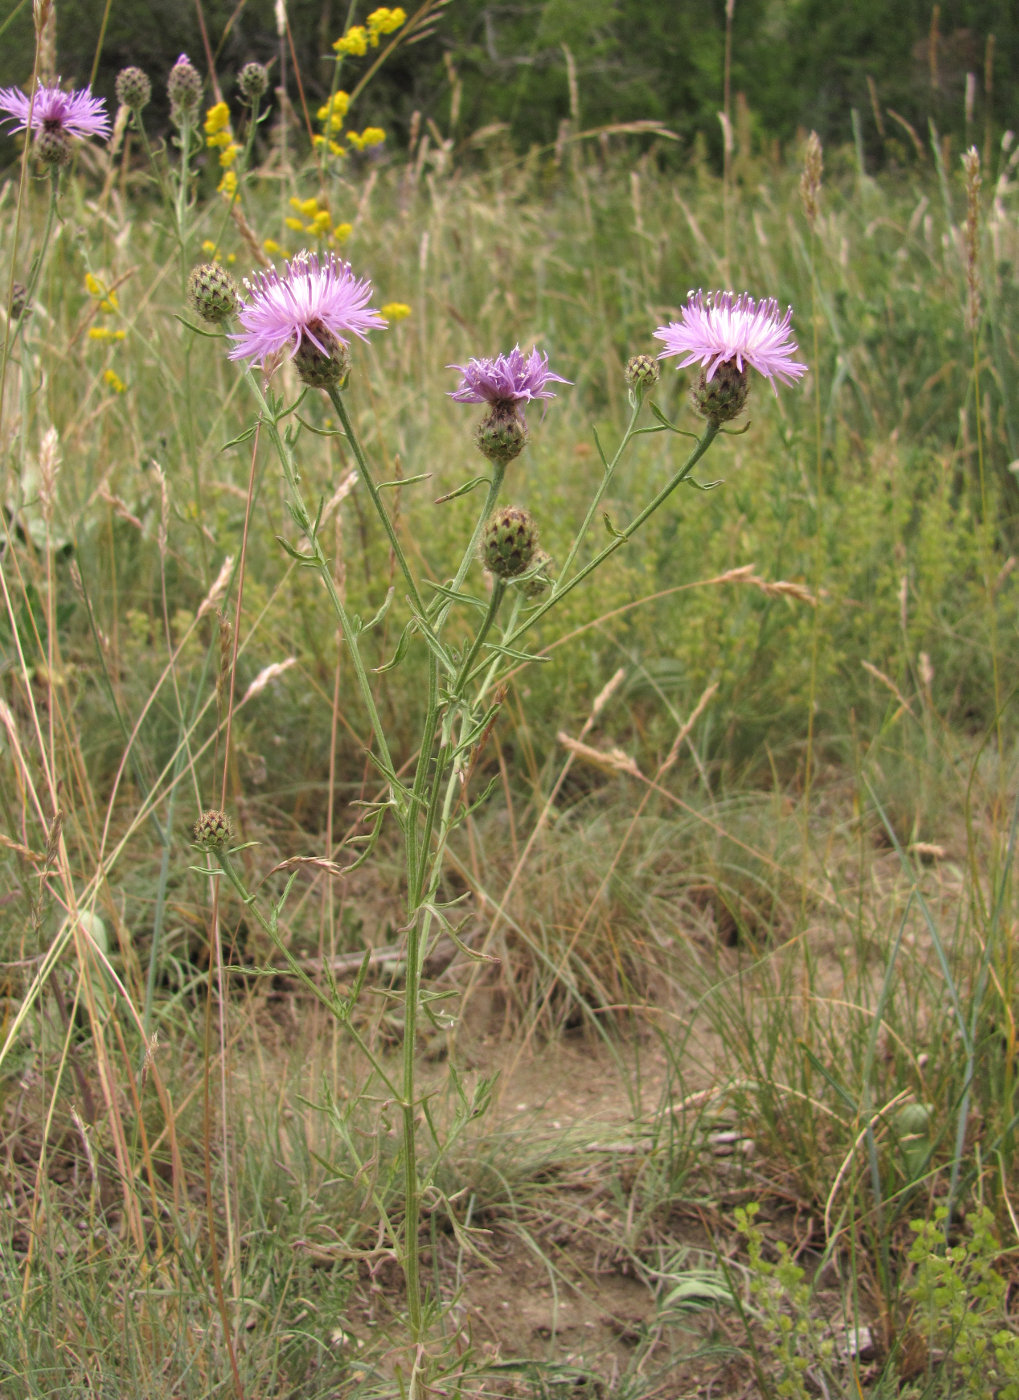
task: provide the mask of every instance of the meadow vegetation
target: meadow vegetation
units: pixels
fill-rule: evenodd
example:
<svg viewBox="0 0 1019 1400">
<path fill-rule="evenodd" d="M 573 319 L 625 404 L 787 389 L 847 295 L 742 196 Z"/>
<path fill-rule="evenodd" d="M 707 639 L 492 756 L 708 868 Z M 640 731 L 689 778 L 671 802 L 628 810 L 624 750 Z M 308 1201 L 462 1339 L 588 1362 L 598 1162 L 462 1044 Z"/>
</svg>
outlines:
<svg viewBox="0 0 1019 1400">
<path fill-rule="evenodd" d="M 581 128 L 521 156 L 497 129 L 457 141 L 424 123 L 391 150 L 328 98 L 311 133 L 206 89 L 199 115 L 149 135 L 125 107 L 108 142 L 76 142 L 69 167 L 40 173 L 30 149 L 0 184 L 0 1376 L 5 1396 L 1017 1397 L 1016 551 L 1019 548 L 1019 149 L 1010 135 L 970 160 L 932 129 L 928 141 L 879 175 L 854 145 L 780 157 L 738 144 L 723 176 L 692 153 L 680 174 L 661 172 L 668 131 Z M 688 402 L 696 370 L 663 369 L 646 394 L 626 384 L 693 287 L 747 289 L 791 306 L 808 376 L 775 394 L 759 376 L 744 415 L 721 430 L 689 482 L 515 645 L 457 741 L 424 724 L 450 795 L 407 846 L 430 769 L 419 761 L 430 674 L 446 645 L 459 681 L 473 666 L 472 630 L 492 596 L 469 546 L 485 491 L 451 365 L 535 344 L 569 385 L 530 407 L 528 445 L 507 467 L 502 496 L 536 518 L 554 576 L 633 414 L 654 431 L 635 436 L 612 474 L 579 561 L 607 546 L 678 471 L 704 426 Z M 349 385 L 333 395 L 304 387 L 288 364 L 264 387 L 196 313 L 187 285 L 197 263 L 245 276 L 308 248 L 369 276 L 390 326 L 352 344 Z M 410 627 L 409 576 L 446 587 L 432 613 L 438 641 Z M 230 836 L 194 847 L 193 824 L 208 808 L 230 817 Z M 365 487 L 358 450 L 386 501 L 393 539 Z M 408 933 L 407 859 L 425 915 Z"/>
</svg>

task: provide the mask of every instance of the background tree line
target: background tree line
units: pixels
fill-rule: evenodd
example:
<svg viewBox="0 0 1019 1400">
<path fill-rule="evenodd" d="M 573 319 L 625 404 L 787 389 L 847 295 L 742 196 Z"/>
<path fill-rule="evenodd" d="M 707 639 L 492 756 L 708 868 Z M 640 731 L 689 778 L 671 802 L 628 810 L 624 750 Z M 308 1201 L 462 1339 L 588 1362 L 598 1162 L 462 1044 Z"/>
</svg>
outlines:
<svg viewBox="0 0 1019 1400">
<path fill-rule="evenodd" d="M 726 0 L 458 0 L 445 0 L 428 35 L 396 53 L 367 92 L 357 120 L 384 123 L 398 144 L 416 110 L 458 139 L 494 122 L 505 123 L 517 148 L 554 142 L 560 123 L 571 115 L 571 65 L 582 127 L 653 118 L 677 132 L 686 148 L 698 135 L 714 162 L 722 157 L 720 121 L 726 47 Z M 853 111 L 869 160 L 882 162 L 919 141 L 925 144 L 930 119 L 942 134 L 982 145 L 1015 120 L 1015 75 L 1019 67 L 1019 7 L 1010 0 L 894 0 L 859 0 L 836 6 L 828 0 L 734 0 L 731 30 L 731 93 L 756 140 L 786 143 L 802 128 L 816 128 L 827 146 L 854 140 Z M 82 84 L 98 61 L 95 88 L 110 98 L 118 69 L 132 63 L 148 71 L 161 98 L 163 76 L 183 50 L 204 70 L 206 55 L 196 6 L 173 0 L 112 0 L 76 0 L 72 7 L 58 1 L 57 62 L 64 79 Z M 282 72 L 291 102 L 299 103 L 294 58 L 310 107 L 330 88 L 332 45 L 349 19 L 364 19 L 375 0 L 289 0 L 287 9 L 294 51 L 279 42 L 273 0 L 201 0 L 202 17 L 225 93 L 229 98 L 233 73 L 250 58 L 272 63 L 275 83 Z M 24 84 L 31 73 L 33 44 L 31 0 L 7 0 L 0 78 L 4 85 Z M 353 61 L 342 82 L 350 87 L 368 60 Z"/>
</svg>

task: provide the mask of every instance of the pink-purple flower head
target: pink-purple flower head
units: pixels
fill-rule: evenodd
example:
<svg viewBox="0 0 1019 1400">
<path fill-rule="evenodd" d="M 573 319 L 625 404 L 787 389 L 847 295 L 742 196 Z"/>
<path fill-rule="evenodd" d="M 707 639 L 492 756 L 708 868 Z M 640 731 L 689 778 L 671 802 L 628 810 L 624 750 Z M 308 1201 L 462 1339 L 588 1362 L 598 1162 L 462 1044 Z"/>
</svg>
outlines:
<svg viewBox="0 0 1019 1400">
<path fill-rule="evenodd" d="M 237 342 L 230 352 L 230 359 L 247 359 L 262 366 L 287 349 L 291 358 L 307 343 L 328 360 L 339 344 L 346 347 L 352 334 L 365 339 L 370 329 L 385 328 L 387 321 L 368 304 L 373 294 L 370 280 L 356 278 L 348 264 L 330 252 L 320 261 L 317 254 L 301 253 L 287 264 L 282 276 L 274 269 L 257 273 L 252 282 L 246 282 L 238 317 L 244 330 L 229 337 Z"/>
<path fill-rule="evenodd" d="M 680 311 L 680 320 L 657 329 L 654 336 L 666 345 L 659 358 L 681 355 L 680 366 L 700 364 L 705 371 L 705 380 L 709 383 L 722 363 L 734 362 L 740 374 L 748 366 L 770 380 L 777 394 L 776 378 L 790 385 L 807 370 L 807 366 L 794 359 L 799 349 L 791 333 L 792 307 L 783 315 L 775 298 L 764 299 L 758 304 L 749 294 L 718 291 L 707 295 L 698 290 L 689 294 L 686 306 Z"/>
<path fill-rule="evenodd" d="M 0 89 L 0 110 L 8 114 L 11 132 L 25 130 L 37 135 L 41 133 L 63 136 L 107 138 L 111 130 L 103 99 L 93 96 L 89 87 L 68 93 L 56 86 L 39 86 L 31 97 L 16 88 Z"/>
<path fill-rule="evenodd" d="M 500 354 L 494 358 L 471 358 L 466 365 L 449 365 L 462 375 L 461 384 L 448 395 L 459 403 L 487 403 L 498 408 L 514 408 L 536 399 L 550 399 L 556 395 L 546 386 L 550 383 L 571 383 L 548 370 L 548 357 L 534 348 L 528 357 L 517 347 L 507 355 Z"/>
</svg>

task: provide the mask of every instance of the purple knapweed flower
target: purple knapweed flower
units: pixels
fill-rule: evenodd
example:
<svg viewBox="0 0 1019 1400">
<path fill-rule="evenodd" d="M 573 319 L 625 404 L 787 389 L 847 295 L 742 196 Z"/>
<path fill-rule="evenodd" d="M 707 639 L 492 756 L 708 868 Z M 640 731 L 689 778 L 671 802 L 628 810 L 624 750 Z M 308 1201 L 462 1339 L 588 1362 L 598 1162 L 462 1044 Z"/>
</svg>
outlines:
<svg viewBox="0 0 1019 1400">
<path fill-rule="evenodd" d="M 556 396 L 545 386 L 552 382 L 567 384 L 571 383 L 548 370 L 548 357 L 534 348 L 529 356 L 525 356 L 517 345 L 508 355 L 500 354 L 494 358 L 471 358 L 466 365 L 450 365 L 446 367 L 458 370 L 462 376 L 461 384 L 448 396 L 461 403 L 485 403 L 504 408 L 521 405 L 536 399 L 549 399 Z"/>
<path fill-rule="evenodd" d="M 776 378 L 790 385 L 807 370 L 807 366 L 794 360 L 799 348 L 791 334 L 791 307 L 782 315 L 774 297 L 763 300 L 758 305 L 748 293 L 716 292 L 706 295 L 701 290 L 689 293 L 687 303 L 680 313 L 680 320 L 658 328 L 654 335 L 666 345 L 659 358 L 682 354 L 680 365 L 684 367 L 697 363 L 705 368 L 705 380 L 710 383 L 720 365 L 733 361 L 740 374 L 748 366 L 770 380 L 777 394 Z"/>
<path fill-rule="evenodd" d="M 337 342 L 345 346 L 352 334 L 364 339 L 370 329 L 383 328 L 388 324 L 377 311 L 367 306 L 373 292 L 370 280 L 356 278 L 348 264 L 330 252 L 320 261 L 317 254 L 302 253 L 287 263 L 283 276 L 275 268 L 255 274 L 254 281 L 246 281 L 238 316 L 244 330 L 229 337 L 237 342 L 228 356 L 232 359 L 249 359 L 260 365 L 286 349 L 292 358 L 306 343 L 328 360 L 333 355 Z"/>
<path fill-rule="evenodd" d="M 68 93 L 56 86 L 38 86 L 32 98 L 17 88 L 0 89 L 0 110 L 8 114 L 12 132 L 24 130 L 37 134 L 44 133 L 57 136 L 96 137 L 106 139 L 110 133 L 110 124 L 103 99 L 93 96 L 89 87 Z"/>
</svg>

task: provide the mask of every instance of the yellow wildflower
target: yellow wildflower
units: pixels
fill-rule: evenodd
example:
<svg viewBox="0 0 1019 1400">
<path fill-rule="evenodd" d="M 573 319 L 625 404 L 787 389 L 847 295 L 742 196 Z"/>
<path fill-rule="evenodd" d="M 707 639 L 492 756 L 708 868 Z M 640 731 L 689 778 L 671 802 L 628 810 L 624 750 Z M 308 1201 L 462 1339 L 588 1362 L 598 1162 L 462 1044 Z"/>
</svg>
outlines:
<svg viewBox="0 0 1019 1400">
<path fill-rule="evenodd" d="M 357 150 L 362 151 L 368 148 L 380 145 L 386 141 L 386 134 L 383 129 L 375 127 L 368 127 L 359 135 L 354 132 L 347 132 L 347 139 Z"/>
<path fill-rule="evenodd" d="M 338 57 L 344 55 L 361 56 L 366 53 L 368 45 L 368 33 L 363 26 L 358 25 L 350 28 L 343 37 L 334 42 L 333 47 Z M 375 37 L 373 42 L 376 46 L 379 41 Z"/>
<path fill-rule="evenodd" d="M 319 111 L 318 115 L 320 120 L 325 121 L 327 117 L 343 119 L 348 111 L 350 99 L 348 93 L 342 89 L 336 91 L 332 96 L 329 103 L 325 104 Z"/>
<path fill-rule="evenodd" d="M 390 322 L 396 322 L 405 319 L 411 315 L 411 307 L 405 303 L 395 302 L 384 304 L 380 309 L 380 314 Z"/>
<path fill-rule="evenodd" d="M 296 232 L 303 232 L 304 224 L 301 219 L 289 216 L 284 219 L 285 226 Z"/>
<path fill-rule="evenodd" d="M 90 295 L 97 298 L 103 296 L 103 291 L 97 279 L 90 273 L 86 273 L 85 280 L 86 287 Z"/>
<path fill-rule="evenodd" d="M 204 127 L 205 133 L 209 139 L 209 145 L 213 144 L 212 138 L 229 129 L 230 123 L 229 109 L 226 103 L 221 101 L 207 111 Z"/>
<path fill-rule="evenodd" d="M 102 377 L 105 383 L 117 394 L 123 394 L 126 390 L 126 385 L 122 379 L 111 369 L 104 370 Z"/>
<path fill-rule="evenodd" d="M 406 14 L 402 8 L 390 9 L 383 7 L 374 11 L 368 18 L 367 22 L 370 41 L 373 47 L 377 47 L 379 43 L 379 37 L 393 32 L 404 24 L 406 20 Z"/>
<path fill-rule="evenodd" d="M 238 186 L 238 179 L 235 171 L 227 168 L 216 190 L 223 193 L 231 199 L 235 196 Z"/>
<path fill-rule="evenodd" d="M 270 256 L 281 256 L 285 258 L 289 256 L 278 242 L 270 238 L 263 240 L 263 250 Z"/>
<path fill-rule="evenodd" d="M 346 241 L 352 231 L 352 225 L 348 222 L 344 222 L 335 226 L 332 232 L 332 240 L 339 244 L 341 244 Z"/>
<path fill-rule="evenodd" d="M 89 328 L 88 335 L 89 339 L 96 341 L 123 341 L 126 337 L 126 332 L 123 328 L 113 329 L 102 326 L 94 326 Z"/>
</svg>

